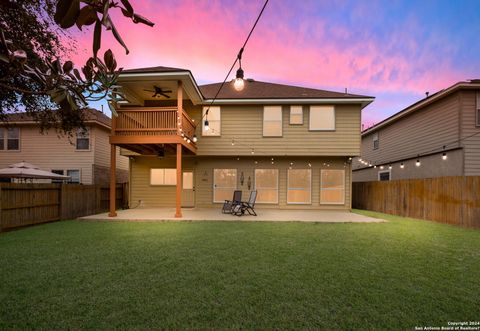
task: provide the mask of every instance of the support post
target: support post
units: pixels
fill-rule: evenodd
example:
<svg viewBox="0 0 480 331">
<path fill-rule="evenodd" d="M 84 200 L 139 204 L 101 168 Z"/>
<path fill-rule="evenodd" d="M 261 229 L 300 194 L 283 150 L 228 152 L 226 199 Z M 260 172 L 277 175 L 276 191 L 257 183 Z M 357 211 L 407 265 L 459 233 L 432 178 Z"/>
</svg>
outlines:
<svg viewBox="0 0 480 331">
<path fill-rule="evenodd" d="M 113 144 L 111 144 L 111 150 L 110 171 L 110 191 L 109 212 L 108 216 L 111 217 L 115 217 L 117 216 L 116 209 L 116 146 Z"/>
<path fill-rule="evenodd" d="M 177 178 L 176 193 L 176 211 L 175 216 L 176 218 L 180 218 L 182 217 L 181 206 L 182 184 L 182 146 L 181 144 L 177 144 L 176 163 L 176 174 Z"/>
<path fill-rule="evenodd" d="M 177 84 L 177 106 L 178 126 L 177 124 L 178 135 L 181 135 L 183 128 L 183 85 L 182 81 L 178 81 Z"/>
</svg>

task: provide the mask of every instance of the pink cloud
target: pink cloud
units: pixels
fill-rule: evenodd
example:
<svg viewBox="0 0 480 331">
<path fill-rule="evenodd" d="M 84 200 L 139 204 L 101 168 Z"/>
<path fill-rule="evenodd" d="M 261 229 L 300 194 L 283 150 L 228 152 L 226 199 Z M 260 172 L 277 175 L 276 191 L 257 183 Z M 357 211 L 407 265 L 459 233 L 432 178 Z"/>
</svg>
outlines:
<svg viewBox="0 0 480 331">
<path fill-rule="evenodd" d="M 330 26 L 321 16 L 305 20 L 292 10 L 288 2 L 270 2 L 244 53 L 243 64 L 246 76 L 260 80 L 302 85 L 317 88 L 341 90 L 346 86 L 351 92 L 374 95 L 387 92 L 392 93 L 400 91 L 417 95 L 426 91 L 434 92 L 466 78 L 467 74 L 454 68 L 447 57 L 438 57 L 431 46 L 443 43 L 440 35 L 421 43 L 412 37 L 420 24 L 411 18 L 390 35 L 387 43 L 373 36 L 350 30 L 344 25 Z M 223 80 L 245 38 L 263 3 L 250 1 L 225 3 L 221 1 L 201 1 L 185 0 L 159 4 L 154 1 L 140 1 L 132 2 L 137 11 L 156 23 L 154 28 L 132 22 L 118 13 L 113 15 L 114 21 L 131 52 L 128 56 L 107 30 L 103 32 L 102 51 L 113 48 L 120 66 L 128 68 L 163 65 L 191 69 L 199 83 L 216 82 Z M 79 50 L 73 58 L 80 64 L 91 51 L 91 31 L 79 35 Z M 366 15 L 358 7 L 351 15 Z M 314 6 L 315 2 L 306 2 L 305 6 Z"/>
</svg>

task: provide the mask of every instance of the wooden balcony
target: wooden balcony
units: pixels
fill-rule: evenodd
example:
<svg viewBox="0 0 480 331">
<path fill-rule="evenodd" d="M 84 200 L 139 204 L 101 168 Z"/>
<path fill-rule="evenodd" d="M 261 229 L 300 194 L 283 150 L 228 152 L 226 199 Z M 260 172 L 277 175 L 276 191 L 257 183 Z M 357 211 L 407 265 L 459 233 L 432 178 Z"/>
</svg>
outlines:
<svg viewBox="0 0 480 331">
<path fill-rule="evenodd" d="M 153 108 L 145 108 L 117 109 L 118 116 L 113 118 L 112 123 L 112 134 L 110 138 L 110 143 L 142 154 L 156 154 L 161 150 L 175 150 L 175 144 L 180 144 L 193 154 L 196 154 L 196 145 L 193 141 L 193 137 L 195 133 L 196 125 L 185 111 L 178 112 L 178 107 L 157 107 Z"/>
</svg>

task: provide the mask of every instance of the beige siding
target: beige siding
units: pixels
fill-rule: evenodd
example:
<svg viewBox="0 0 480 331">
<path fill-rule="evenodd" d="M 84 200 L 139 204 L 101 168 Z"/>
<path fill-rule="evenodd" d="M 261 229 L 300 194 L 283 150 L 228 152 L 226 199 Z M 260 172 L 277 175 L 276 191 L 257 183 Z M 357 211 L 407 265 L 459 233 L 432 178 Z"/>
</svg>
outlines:
<svg viewBox="0 0 480 331">
<path fill-rule="evenodd" d="M 462 138 L 471 137 L 461 141 L 465 151 L 465 158 L 464 163 L 465 175 L 470 176 L 480 176 L 480 127 L 476 126 L 476 90 L 465 90 L 461 92 L 461 104 L 462 108 L 461 119 L 462 120 L 461 133 Z"/>
<path fill-rule="evenodd" d="M 199 138 L 198 145 L 198 155 L 250 155 L 253 147 L 256 155 L 285 155 L 300 156 L 304 155 L 327 156 L 337 156 L 358 155 L 360 150 L 360 106 L 344 105 L 335 105 L 336 127 L 335 131 L 309 131 L 309 106 L 303 106 L 304 125 L 289 125 L 289 106 L 283 106 L 283 137 L 263 137 L 263 106 L 247 105 L 245 106 L 221 106 L 221 137 L 202 137 L 201 125 L 198 125 L 196 133 Z M 192 107 L 186 111 L 194 118 L 197 123 L 201 123 L 201 109 L 197 107 Z M 233 138 L 236 146 L 231 145 Z"/>
<path fill-rule="evenodd" d="M 390 171 L 391 180 L 395 180 L 415 178 L 428 178 L 448 176 L 463 176 L 463 149 L 456 149 L 447 152 L 447 160 L 442 160 L 442 153 L 438 153 L 431 155 L 421 157 L 421 167 L 415 167 L 416 158 L 398 162 L 393 162 L 389 164 L 393 167 Z M 353 181 L 357 182 L 372 181 L 378 181 L 378 172 L 390 170 L 389 169 L 387 164 L 382 171 L 379 167 L 375 168 L 371 167 L 353 171 Z M 404 163 L 404 169 L 400 168 L 401 163 Z"/>
<path fill-rule="evenodd" d="M 67 137 L 59 137 L 55 131 L 49 131 L 42 134 L 37 126 L 33 125 L 20 125 L 20 151 L 0 151 L 0 168 L 4 168 L 11 164 L 23 161 L 34 164 L 41 169 L 50 171 L 54 169 L 73 170 L 80 169 L 81 183 L 86 184 L 92 184 L 92 167 L 94 159 L 94 146 L 90 138 L 90 151 L 77 151 L 75 148 L 75 138 L 71 138 L 71 144 Z"/>
<path fill-rule="evenodd" d="M 109 138 L 110 132 L 105 129 L 96 128 L 94 131 L 94 138 L 95 150 L 94 161 L 96 165 L 104 167 L 110 167 L 110 149 Z M 120 148 L 117 148 L 117 169 L 124 170 L 128 170 L 128 157 L 122 156 L 120 153 Z"/>
<path fill-rule="evenodd" d="M 361 155 L 360 157 L 374 164 L 379 164 L 414 157 L 418 154 L 426 153 L 434 149 L 442 148 L 443 145 L 448 144 L 448 148 L 452 148 L 458 146 L 458 144 L 450 144 L 459 139 L 459 93 L 457 92 L 424 108 L 389 125 L 362 137 Z M 379 141 L 379 149 L 373 150 L 373 134 L 378 131 Z M 354 170 L 359 167 L 359 163 L 354 163 Z"/>
<path fill-rule="evenodd" d="M 317 157 L 305 158 L 296 157 L 292 158 L 275 158 L 274 165 L 271 164 L 271 159 L 266 157 L 240 157 L 240 161 L 235 157 L 224 158 L 184 157 L 183 162 L 184 170 L 194 170 L 195 200 L 195 207 L 211 207 L 220 208 L 221 204 L 213 204 L 213 168 L 232 168 L 237 169 L 237 188 L 243 190 L 243 200 L 248 199 L 249 193 L 254 187 L 254 170 L 258 168 L 271 169 L 279 169 L 279 204 L 260 204 L 259 208 L 311 209 L 350 209 L 351 178 L 349 165 L 344 164 L 345 158 L 321 158 Z M 150 168 L 175 168 L 175 157 L 168 157 L 161 159 L 145 156 L 137 156 L 131 163 L 131 197 L 130 201 L 131 207 L 137 207 L 142 200 L 141 207 L 175 206 L 175 186 L 150 186 Z M 312 203 L 307 205 L 291 205 L 286 203 L 287 177 L 287 170 L 290 165 L 293 161 L 293 168 L 308 168 L 308 163 L 312 164 Z M 345 183 L 345 205 L 320 205 L 320 171 L 322 169 L 345 169 L 346 176 Z M 241 186 L 240 177 L 243 171 L 244 182 Z M 247 185 L 249 177 L 251 184 L 250 190 Z"/>
</svg>

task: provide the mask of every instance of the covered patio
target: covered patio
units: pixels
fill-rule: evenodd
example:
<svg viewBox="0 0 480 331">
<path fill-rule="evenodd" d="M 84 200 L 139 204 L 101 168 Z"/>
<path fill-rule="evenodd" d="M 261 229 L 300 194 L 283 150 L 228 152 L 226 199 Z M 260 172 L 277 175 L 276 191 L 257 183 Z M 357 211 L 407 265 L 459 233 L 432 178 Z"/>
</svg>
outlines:
<svg viewBox="0 0 480 331">
<path fill-rule="evenodd" d="M 267 209 L 255 208 L 259 216 L 236 216 L 228 214 L 222 214 L 220 209 L 208 208 L 182 208 L 183 218 L 174 218 L 175 208 L 134 208 L 136 209 L 117 210 L 117 217 L 113 218 L 109 217 L 108 213 L 87 216 L 78 218 L 82 220 L 135 221 L 236 221 L 253 222 L 257 221 L 282 222 L 311 222 L 334 223 L 374 223 L 385 222 L 385 220 L 370 217 L 346 211 L 322 210 L 291 210 Z"/>
</svg>

